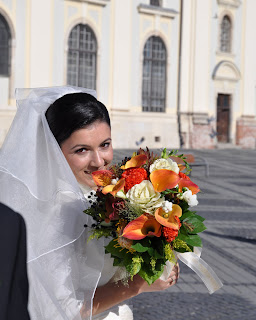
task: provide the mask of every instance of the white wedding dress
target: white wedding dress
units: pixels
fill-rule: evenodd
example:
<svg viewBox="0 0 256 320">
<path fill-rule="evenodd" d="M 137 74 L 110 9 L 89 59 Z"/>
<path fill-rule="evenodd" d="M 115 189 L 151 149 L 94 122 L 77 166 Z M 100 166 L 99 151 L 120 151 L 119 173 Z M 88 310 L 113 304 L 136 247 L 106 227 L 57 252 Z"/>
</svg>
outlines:
<svg viewBox="0 0 256 320">
<path fill-rule="evenodd" d="M 133 316 L 132 307 L 126 304 L 120 304 L 116 306 L 115 306 L 100 314 L 93 317 L 92 319 L 95 320 L 133 320 Z M 107 282 L 112 281 L 116 281 L 117 278 L 116 275 L 120 278 L 120 268 L 118 267 L 113 266 L 113 259 L 110 254 L 105 254 L 104 259 L 104 266 L 99 280 L 98 287 L 105 285 Z M 80 187 L 82 190 L 86 199 L 90 194 L 92 190 L 86 186 L 80 185 Z M 105 244 L 106 245 L 110 240 L 106 239 Z"/>
<path fill-rule="evenodd" d="M 114 307 L 94 317 L 93 316 L 93 320 L 133 320 L 133 315 L 131 306 L 130 306 L 126 304 L 121 304 L 119 305 Z M 112 280 L 113 278 L 117 272 L 119 272 L 118 267 L 113 267 L 113 258 L 111 258 L 110 254 L 106 254 L 104 257 L 104 265 L 101 276 L 98 286 L 101 286 Z"/>
<path fill-rule="evenodd" d="M 31 319 L 36 320 L 82 320 L 80 313 L 81 305 L 86 306 L 84 320 L 91 320 L 91 307 L 95 290 L 101 274 L 100 284 L 106 283 L 112 276 L 108 272 L 107 261 L 103 273 L 104 258 L 108 259 L 104 252 L 103 239 L 87 242 L 89 234 L 83 225 L 91 225 L 91 218 L 82 212 L 88 207 L 88 201 L 86 201 L 73 173 L 49 127 L 45 115 L 46 111 L 52 103 L 64 95 L 79 92 L 83 92 L 96 96 L 95 90 L 66 86 L 61 87 L 26 89 L 16 89 L 17 111 L 11 127 L 0 151 L 0 201 L 21 214 L 25 219 L 27 230 L 28 256 L 28 273 L 30 286 L 29 307 Z M 125 305 L 121 305 L 93 318 L 98 319 L 112 320 L 133 319 L 131 309 Z"/>
</svg>

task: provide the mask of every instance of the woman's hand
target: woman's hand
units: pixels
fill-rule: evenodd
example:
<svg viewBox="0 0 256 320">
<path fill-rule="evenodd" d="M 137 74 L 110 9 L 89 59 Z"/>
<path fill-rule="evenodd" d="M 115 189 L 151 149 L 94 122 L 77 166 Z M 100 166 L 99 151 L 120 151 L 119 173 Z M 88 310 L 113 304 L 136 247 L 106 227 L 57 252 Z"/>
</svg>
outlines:
<svg viewBox="0 0 256 320">
<path fill-rule="evenodd" d="M 129 286 L 124 286 L 120 280 L 118 283 L 113 282 L 109 282 L 102 287 L 98 287 L 95 293 L 93 304 L 93 315 L 98 314 L 123 301 L 131 298 L 143 292 L 161 291 L 166 289 L 174 285 L 177 281 L 179 277 L 179 267 L 178 262 L 173 268 L 167 280 L 157 279 L 153 284 L 149 286 L 145 280 L 138 275 L 134 276 L 133 281 L 129 280 Z M 87 316 L 86 311 L 86 306 L 80 311 L 82 318 Z"/>
<path fill-rule="evenodd" d="M 174 285 L 178 281 L 180 269 L 179 268 L 179 264 L 177 263 L 173 268 L 167 280 L 161 280 L 160 278 L 156 280 L 153 284 L 150 285 L 149 286 L 147 282 L 138 275 L 134 276 L 134 278 L 132 282 L 137 286 L 138 286 L 138 294 L 142 293 L 143 292 L 149 292 L 166 290 L 167 289 Z"/>
</svg>

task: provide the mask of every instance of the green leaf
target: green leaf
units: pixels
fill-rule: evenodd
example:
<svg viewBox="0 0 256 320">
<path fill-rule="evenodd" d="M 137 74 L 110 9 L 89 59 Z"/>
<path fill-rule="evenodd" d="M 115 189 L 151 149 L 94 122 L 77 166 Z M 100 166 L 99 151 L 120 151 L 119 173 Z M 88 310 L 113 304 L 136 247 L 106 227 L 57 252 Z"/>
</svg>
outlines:
<svg viewBox="0 0 256 320">
<path fill-rule="evenodd" d="M 175 251 L 183 253 L 184 252 L 191 252 L 193 251 L 193 247 L 189 246 L 188 246 L 186 242 L 182 240 L 177 237 L 173 242 L 173 247 Z"/>
<path fill-rule="evenodd" d="M 180 201 L 179 205 L 182 209 L 183 214 L 185 214 L 187 211 L 192 212 L 188 210 L 189 207 L 187 202 L 183 200 L 181 201 Z"/>
<path fill-rule="evenodd" d="M 172 156 L 176 156 L 176 155 L 178 152 L 178 150 L 171 150 L 168 155 L 169 157 Z M 178 157 L 178 156 L 177 155 L 177 157 Z"/>
<path fill-rule="evenodd" d="M 137 274 L 140 270 L 141 268 L 141 264 L 143 261 L 142 257 L 138 255 L 134 255 L 130 257 L 126 257 L 124 261 L 124 266 L 125 264 L 126 269 L 130 274 L 132 277 Z"/>
<path fill-rule="evenodd" d="M 144 252 L 146 253 L 142 253 L 142 255 L 141 255 L 145 264 L 150 264 L 150 261 L 151 257 L 148 252 Z"/>
<path fill-rule="evenodd" d="M 106 252 L 111 253 L 111 254 L 113 257 L 117 257 L 121 259 L 124 259 L 126 255 L 130 253 L 127 249 L 121 248 L 115 238 L 114 240 L 113 238 L 112 242 L 111 240 L 107 246 L 105 246 Z"/>
<path fill-rule="evenodd" d="M 180 227 L 179 234 L 179 235 L 182 234 L 183 235 L 187 235 L 187 231 L 185 227 L 183 225 Z"/>
<path fill-rule="evenodd" d="M 177 238 L 185 242 L 190 246 L 195 247 L 193 246 L 200 247 L 202 246 L 202 242 L 199 236 L 197 235 L 189 235 L 179 234 Z"/>
<path fill-rule="evenodd" d="M 164 265 L 163 264 L 160 271 L 154 270 L 153 272 L 149 265 L 143 264 L 138 274 L 150 285 L 156 280 L 160 277 L 163 272 Z"/>
<path fill-rule="evenodd" d="M 127 252 L 124 259 L 123 260 L 124 265 L 127 265 L 132 263 L 132 258 L 135 256 L 129 252 Z"/>
<path fill-rule="evenodd" d="M 199 215 L 195 214 L 195 217 L 198 217 L 196 218 L 202 222 L 205 221 L 205 218 Z"/>
<path fill-rule="evenodd" d="M 189 238 L 187 240 L 187 244 L 191 246 L 202 247 L 202 243 L 201 238 L 197 235 L 189 235 Z"/>
<path fill-rule="evenodd" d="M 125 265 L 126 269 L 129 273 L 129 274 L 133 276 L 137 274 L 141 269 L 141 265 L 139 264 L 135 264 L 129 263 L 131 264 L 127 264 Z"/>
<path fill-rule="evenodd" d="M 170 193 L 176 193 L 174 194 L 178 193 L 176 189 L 172 190 L 173 189 L 166 189 L 166 190 L 161 192 L 161 194 L 166 195 Z"/>
<path fill-rule="evenodd" d="M 204 224 L 199 220 L 197 216 L 191 216 L 193 217 L 189 217 L 183 220 L 183 225 L 186 229 L 188 233 L 192 234 L 196 234 L 205 230 L 206 230 L 206 228 Z"/>
<path fill-rule="evenodd" d="M 161 259 L 164 258 L 163 254 L 161 254 L 157 251 L 159 250 L 155 250 L 153 256 L 153 257 L 157 259 Z"/>
<path fill-rule="evenodd" d="M 190 211 L 185 211 L 180 218 L 180 221 L 184 221 L 182 220 L 189 218 L 187 217 L 195 216 L 193 215 L 195 214 Z"/>
<path fill-rule="evenodd" d="M 167 153 L 167 152 L 166 148 L 164 148 L 161 154 L 161 158 L 166 159 L 168 158 Z"/>
<path fill-rule="evenodd" d="M 115 257 L 114 256 L 113 266 L 123 266 L 123 260 L 119 258 Z"/>
<path fill-rule="evenodd" d="M 132 247 L 132 248 L 138 252 L 145 252 L 149 250 L 151 248 L 147 246 L 143 246 L 143 244 L 139 242 L 138 242 L 130 247 Z"/>
<path fill-rule="evenodd" d="M 187 234 L 179 233 L 175 240 L 178 239 L 182 241 L 186 242 L 186 241 L 188 237 L 188 235 Z M 181 228 L 180 229 L 181 231 Z"/>
<path fill-rule="evenodd" d="M 159 259 L 163 258 L 163 255 L 162 255 L 155 249 L 151 247 L 151 248 L 148 249 L 148 251 L 149 255 L 157 259 Z"/>
<path fill-rule="evenodd" d="M 147 250 L 149 255 L 152 256 L 154 255 L 154 250 L 155 252 L 154 248 L 150 247 L 151 248 L 147 248 L 149 249 Z"/>
<path fill-rule="evenodd" d="M 156 261 L 155 270 L 156 271 L 162 272 L 161 273 L 161 275 L 163 271 L 163 267 L 166 263 L 166 258 L 165 260 L 161 259 L 159 259 Z"/>
</svg>

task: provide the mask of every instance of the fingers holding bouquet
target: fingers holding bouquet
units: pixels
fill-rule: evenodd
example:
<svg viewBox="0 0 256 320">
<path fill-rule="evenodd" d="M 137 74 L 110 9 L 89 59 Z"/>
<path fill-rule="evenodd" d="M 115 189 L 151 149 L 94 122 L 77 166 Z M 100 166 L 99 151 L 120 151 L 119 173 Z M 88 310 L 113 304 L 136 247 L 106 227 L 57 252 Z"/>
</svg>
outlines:
<svg viewBox="0 0 256 320">
<path fill-rule="evenodd" d="M 149 285 L 145 280 L 138 275 L 136 275 L 133 280 L 130 284 L 130 286 L 134 286 L 137 287 L 137 292 L 138 294 L 146 292 L 152 292 L 163 291 L 167 289 L 171 286 L 175 284 L 177 280 L 175 279 L 177 279 L 175 275 L 171 276 L 174 278 L 169 278 L 166 280 L 159 279 L 155 280 L 152 284 Z"/>
<path fill-rule="evenodd" d="M 178 262 L 176 265 L 175 264 L 167 280 L 169 282 L 169 286 L 171 286 L 177 283 L 177 282 L 179 278 L 180 270 Z"/>
</svg>

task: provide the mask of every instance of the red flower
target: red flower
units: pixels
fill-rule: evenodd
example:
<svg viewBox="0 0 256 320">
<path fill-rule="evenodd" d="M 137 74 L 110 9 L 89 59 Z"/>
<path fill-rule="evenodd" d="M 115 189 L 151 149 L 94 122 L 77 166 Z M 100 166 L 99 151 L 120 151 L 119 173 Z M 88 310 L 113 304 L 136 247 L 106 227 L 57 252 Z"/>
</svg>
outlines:
<svg viewBox="0 0 256 320">
<path fill-rule="evenodd" d="M 110 197 L 106 202 L 107 219 L 112 220 L 118 220 L 119 218 L 119 211 L 123 209 L 124 207 L 124 202 L 123 200 L 118 198 Z"/>
<path fill-rule="evenodd" d="M 125 180 L 125 186 L 124 188 L 125 192 L 126 192 L 131 189 L 134 185 L 139 184 L 144 180 L 148 180 L 148 178 L 147 171 L 143 168 L 129 168 L 123 172 L 121 178 L 124 178 Z"/>
<path fill-rule="evenodd" d="M 163 227 L 162 232 L 163 230 L 163 236 L 165 237 L 166 241 L 170 243 L 171 242 L 178 236 L 178 230 L 173 229 L 168 227 Z M 179 219 L 177 216 L 175 217 L 177 221 L 179 224 L 179 229 L 181 226 L 181 224 Z"/>
<path fill-rule="evenodd" d="M 190 180 L 191 180 L 187 175 L 181 172 L 179 172 L 179 175 L 181 179 Z"/>
</svg>

